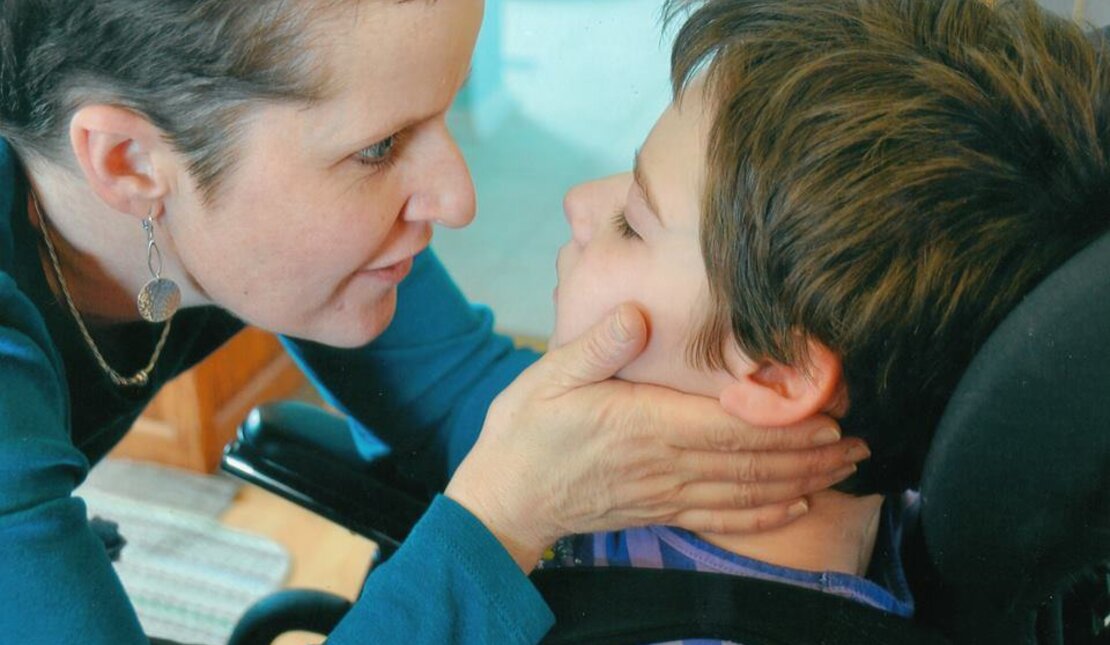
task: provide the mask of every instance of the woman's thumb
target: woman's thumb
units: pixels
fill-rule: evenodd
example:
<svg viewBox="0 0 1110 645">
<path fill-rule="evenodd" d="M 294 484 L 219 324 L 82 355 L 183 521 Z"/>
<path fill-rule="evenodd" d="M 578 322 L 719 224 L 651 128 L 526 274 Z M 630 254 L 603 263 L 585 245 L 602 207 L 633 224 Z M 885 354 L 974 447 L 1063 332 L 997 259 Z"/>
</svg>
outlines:
<svg viewBox="0 0 1110 645">
<path fill-rule="evenodd" d="M 568 388 L 609 379 L 641 353 L 647 341 L 647 324 L 640 310 L 628 303 L 619 306 L 577 339 L 548 355 L 554 360 L 554 367 L 561 372 Z"/>
</svg>

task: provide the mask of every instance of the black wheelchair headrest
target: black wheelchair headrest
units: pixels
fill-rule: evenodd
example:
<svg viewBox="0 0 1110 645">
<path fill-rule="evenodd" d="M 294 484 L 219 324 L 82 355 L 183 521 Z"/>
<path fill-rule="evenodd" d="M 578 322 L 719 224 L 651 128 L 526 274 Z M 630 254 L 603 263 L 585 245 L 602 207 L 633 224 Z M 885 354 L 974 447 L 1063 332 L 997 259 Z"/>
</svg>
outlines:
<svg viewBox="0 0 1110 645">
<path fill-rule="evenodd" d="M 950 401 L 932 445 L 923 473 L 920 533 L 930 566 L 942 586 L 936 598 L 919 600 L 945 605 L 937 613 L 949 613 L 956 633 L 982 632 L 976 642 L 1025 642 L 1017 635 L 1031 633 L 1036 609 L 1083 571 L 1110 560 L 1110 234 L 1105 234 L 1063 265 L 1033 290 L 998 327 L 978 353 Z"/>
</svg>

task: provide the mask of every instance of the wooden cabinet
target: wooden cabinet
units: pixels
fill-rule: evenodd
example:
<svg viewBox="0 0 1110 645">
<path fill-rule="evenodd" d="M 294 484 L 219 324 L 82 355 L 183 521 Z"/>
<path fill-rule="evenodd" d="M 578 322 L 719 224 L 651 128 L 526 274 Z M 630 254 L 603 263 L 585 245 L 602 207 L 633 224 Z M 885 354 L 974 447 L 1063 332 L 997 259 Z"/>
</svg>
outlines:
<svg viewBox="0 0 1110 645">
<path fill-rule="evenodd" d="M 218 466 L 223 447 L 233 438 L 236 428 L 252 407 L 267 401 L 290 397 L 306 385 L 305 379 L 274 336 L 255 329 L 246 329 L 203 362 L 165 386 L 148 407 L 124 440 L 116 448 L 110 456 L 142 460 L 202 472 L 214 472 Z"/>
</svg>

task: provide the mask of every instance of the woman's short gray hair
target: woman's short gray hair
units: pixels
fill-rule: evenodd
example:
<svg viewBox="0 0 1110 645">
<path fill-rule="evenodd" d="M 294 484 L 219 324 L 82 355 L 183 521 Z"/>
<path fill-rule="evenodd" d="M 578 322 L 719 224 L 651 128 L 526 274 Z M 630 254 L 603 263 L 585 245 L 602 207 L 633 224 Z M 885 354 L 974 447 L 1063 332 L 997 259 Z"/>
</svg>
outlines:
<svg viewBox="0 0 1110 645">
<path fill-rule="evenodd" d="M 222 179 L 235 162 L 235 146 L 246 112 L 260 101 L 313 101 L 326 92 L 327 75 L 310 54 L 311 15 L 323 6 L 337 4 L 283 0 L 4 0 L 0 7 L 0 135 L 8 139 L 20 154 L 58 162 L 64 160 L 66 123 L 78 107 L 94 102 L 110 103 L 138 111 L 164 132 L 169 142 L 188 160 L 189 169 L 207 200 L 214 199 Z"/>
</svg>

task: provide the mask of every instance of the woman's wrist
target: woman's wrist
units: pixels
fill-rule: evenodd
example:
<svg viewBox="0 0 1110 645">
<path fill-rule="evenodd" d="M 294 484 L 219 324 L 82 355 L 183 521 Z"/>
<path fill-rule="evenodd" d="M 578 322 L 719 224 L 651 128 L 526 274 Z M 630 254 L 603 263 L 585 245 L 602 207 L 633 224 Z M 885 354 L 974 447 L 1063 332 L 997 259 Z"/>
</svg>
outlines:
<svg viewBox="0 0 1110 645">
<path fill-rule="evenodd" d="M 543 552 L 555 538 L 548 539 L 535 530 L 524 530 L 522 522 L 513 520 L 512 515 L 501 504 L 489 499 L 490 488 L 479 486 L 477 490 L 482 491 L 484 496 L 472 495 L 472 489 L 457 472 L 443 494 L 464 508 L 483 524 L 498 541 L 526 575 L 534 569 Z"/>
</svg>

